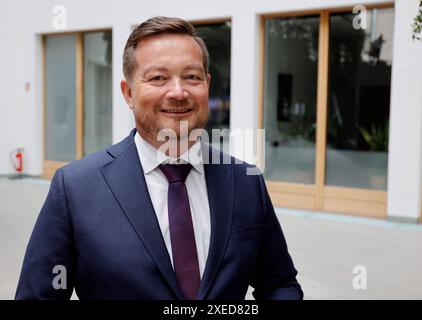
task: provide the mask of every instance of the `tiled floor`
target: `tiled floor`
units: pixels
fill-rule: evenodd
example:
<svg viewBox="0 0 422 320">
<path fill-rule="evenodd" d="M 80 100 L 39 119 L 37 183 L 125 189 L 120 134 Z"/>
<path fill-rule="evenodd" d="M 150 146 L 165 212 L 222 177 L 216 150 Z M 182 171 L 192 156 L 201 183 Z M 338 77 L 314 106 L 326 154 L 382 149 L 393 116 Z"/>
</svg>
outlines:
<svg viewBox="0 0 422 320">
<path fill-rule="evenodd" d="M 305 299 L 422 299 L 422 225 L 414 225 L 348 216 L 300 211 L 277 208 L 277 212 L 288 243 L 289 249 L 296 267 L 299 272 L 298 278 L 305 293 Z M 0 299 L 13 299 L 27 242 L 40 208 L 48 191 L 49 182 L 36 179 L 10 180 L 0 177 Z M 358 275 L 353 273 L 353 268 L 358 265 L 365 266 L 367 273 L 367 288 L 358 290 L 353 288 L 353 279 Z"/>
</svg>

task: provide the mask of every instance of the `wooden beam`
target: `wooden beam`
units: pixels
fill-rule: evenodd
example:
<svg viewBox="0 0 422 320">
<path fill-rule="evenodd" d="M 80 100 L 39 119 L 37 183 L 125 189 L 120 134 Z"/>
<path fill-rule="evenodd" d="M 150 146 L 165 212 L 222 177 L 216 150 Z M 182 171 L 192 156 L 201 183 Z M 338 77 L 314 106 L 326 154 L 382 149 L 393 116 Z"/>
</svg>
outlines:
<svg viewBox="0 0 422 320">
<path fill-rule="evenodd" d="M 76 51 L 76 158 L 79 159 L 83 157 L 84 155 L 84 105 L 83 107 L 84 101 L 84 60 L 83 53 L 84 49 L 83 42 L 83 36 L 82 32 L 77 34 Z"/>
<path fill-rule="evenodd" d="M 259 31 L 258 38 L 259 36 L 258 65 L 258 110 L 257 115 L 258 119 L 257 128 L 265 130 L 263 114 L 264 114 L 264 86 L 265 52 L 265 19 L 261 16 L 259 23 Z M 257 139 L 257 151 L 258 155 L 257 160 L 257 167 L 261 168 L 265 167 L 265 137 L 262 139 Z"/>
<path fill-rule="evenodd" d="M 42 64 L 41 68 L 42 76 L 42 140 L 41 145 L 42 151 L 41 151 L 43 167 L 42 176 L 44 178 L 49 178 L 46 166 L 46 161 L 47 139 L 46 141 L 47 133 L 47 124 L 46 91 L 47 90 L 46 85 L 46 45 L 47 39 L 45 35 L 42 35 Z"/>
<path fill-rule="evenodd" d="M 315 183 L 316 187 L 316 202 L 315 200 L 316 210 L 323 210 L 323 189 L 325 184 L 326 150 L 327 115 L 328 103 L 328 87 L 329 65 L 329 11 L 322 11 L 320 17 L 319 41 L 318 54 L 317 99 L 317 118 L 316 141 Z"/>
</svg>

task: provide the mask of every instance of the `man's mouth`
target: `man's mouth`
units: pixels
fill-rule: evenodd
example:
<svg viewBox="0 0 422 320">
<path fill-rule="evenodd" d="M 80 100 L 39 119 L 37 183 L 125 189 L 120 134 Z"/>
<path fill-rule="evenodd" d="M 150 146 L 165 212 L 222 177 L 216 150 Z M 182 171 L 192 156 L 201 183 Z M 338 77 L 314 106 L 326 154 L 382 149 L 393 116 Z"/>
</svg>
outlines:
<svg viewBox="0 0 422 320">
<path fill-rule="evenodd" d="M 176 108 L 172 109 L 161 109 L 160 111 L 170 114 L 180 114 L 187 113 L 193 110 L 193 108 Z"/>
</svg>

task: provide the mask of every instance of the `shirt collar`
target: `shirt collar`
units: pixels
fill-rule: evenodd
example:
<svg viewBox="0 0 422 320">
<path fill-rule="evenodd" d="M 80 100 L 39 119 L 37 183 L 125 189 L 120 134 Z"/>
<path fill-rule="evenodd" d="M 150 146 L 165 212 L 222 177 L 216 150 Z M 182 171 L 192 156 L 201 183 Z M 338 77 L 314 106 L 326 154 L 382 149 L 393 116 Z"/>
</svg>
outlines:
<svg viewBox="0 0 422 320">
<path fill-rule="evenodd" d="M 203 160 L 202 153 L 201 142 L 199 139 L 183 154 L 178 158 L 169 157 L 164 153 L 157 149 L 142 138 L 138 132 L 134 136 L 134 140 L 143 169 L 144 173 L 148 174 L 157 168 L 160 164 L 164 164 L 168 163 L 172 164 L 189 163 L 191 164 L 193 168 L 201 174 L 204 174 Z"/>
</svg>

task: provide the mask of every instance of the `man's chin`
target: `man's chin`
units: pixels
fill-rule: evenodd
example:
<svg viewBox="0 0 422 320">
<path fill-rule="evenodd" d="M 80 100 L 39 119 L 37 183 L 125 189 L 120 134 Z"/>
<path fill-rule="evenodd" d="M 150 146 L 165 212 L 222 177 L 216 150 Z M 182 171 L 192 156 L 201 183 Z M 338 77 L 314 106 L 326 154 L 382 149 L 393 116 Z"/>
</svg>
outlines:
<svg viewBox="0 0 422 320">
<path fill-rule="evenodd" d="M 188 138 L 190 133 L 193 129 L 197 127 L 195 123 L 190 121 L 184 120 L 180 121 L 182 122 L 177 122 L 167 123 L 163 124 L 159 130 L 158 129 L 159 134 L 164 134 L 171 139 L 177 138 L 179 139 L 184 138 Z"/>
</svg>

